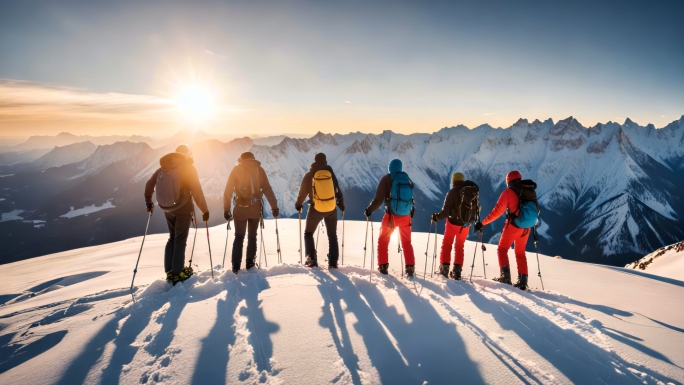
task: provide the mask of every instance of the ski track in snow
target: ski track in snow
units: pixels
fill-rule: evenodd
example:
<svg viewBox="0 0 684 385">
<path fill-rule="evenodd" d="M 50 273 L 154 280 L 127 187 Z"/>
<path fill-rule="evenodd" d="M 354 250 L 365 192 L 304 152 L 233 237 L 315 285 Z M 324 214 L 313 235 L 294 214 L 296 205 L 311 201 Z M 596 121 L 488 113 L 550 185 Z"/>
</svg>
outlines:
<svg viewBox="0 0 684 385">
<path fill-rule="evenodd" d="M 58 383 L 165 383 L 174 380 L 183 368 L 195 369 L 190 378 L 185 372 L 180 378 L 195 383 L 213 382 L 279 384 L 284 382 L 278 376 L 282 369 L 273 357 L 269 337 L 279 326 L 264 319 L 258 294 L 269 287 L 268 280 L 303 275 L 316 280 L 322 299 L 320 325 L 328 329 L 340 359 L 339 366 L 328 369 L 337 372 L 332 383 L 442 383 L 455 374 L 444 362 L 455 360 L 458 376 L 470 383 L 485 382 L 463 357 L 454 356 L 453 329 L 475 339 L 507 369 L 511 381 L 531 384 L 582 383 L 662 383 L 675 381 L 638 364 L 630 362 L 614 352 L 598 321 L 587 318 L 580 312 L 563 307 L 563 296 L 551 293 L 524 292 L 485 280 L 475 279 L 473 284 L 437 278 L 408 280 L 374 275 L 373 283 L 368 281 L 367 270 L 349 266 L 337 270 L 309 269 L 294 265 L 281 265 L 268 269 L 234 275 L 228 271 L 213 281 L 208 270 L 175 287 L 160 280 L 136 292 L 136 302 L 131 302 L 128 289 L 116 289 L 80 298 L 45 309 L 41 318 L 28 324 L 22 336 L 29 336 L 37 328 L 68 320 L 81 314 L 94 320 L 104 318 L 102 327 L 67 369 Z M 216 326 L 202 339 L 205 343 L 195 365 L 190 362 L 173 365 L 174 361 L 183 359 L 183 337 L 175 335 L 183 308 L 208 300 L 217 310 Z M 505 330 L 513 330 L 529 347 L 522 353 L 519 340 L 508 343 L 509 338 L 489 329 L 488 324 L 459 306 L 453 299 L 466 296 L 482 313 L 491 315 Z M 67 332 L 63 331 L 45 335 L 34 342 L 18 340 L 2 347 L 4 353 L 13 349 L 0 365 L 0 374 L 17 364 L 17 353 L 49 340 L 61 340 Z M 350 326 L 362 334 L 373 368 L 362 368 L 349 336 Z M 408 323 L 387 300 L 396 294 L 409 310 L 412 322 Z M 534 351 L 554 366 L 554 374 L 529 355 Z M 421 356 L 427 346 L 442 359 L 424 362 Z M 430 334 L 415 337 L 415 329 L 430 328 Z M 344 313 L 353 313 L 358 322 L 351 326 Z M 445 322 L 433 322 L 438 312 Z M 375 360 L 387 362 L 392 367 L 385 367 Z M 208 365 L 218 360 L 225 366 Z M 19 317 L 17 312 L 2 318 Z M 96 314 L 106 308 L 110 314 Z"/>
</svg>

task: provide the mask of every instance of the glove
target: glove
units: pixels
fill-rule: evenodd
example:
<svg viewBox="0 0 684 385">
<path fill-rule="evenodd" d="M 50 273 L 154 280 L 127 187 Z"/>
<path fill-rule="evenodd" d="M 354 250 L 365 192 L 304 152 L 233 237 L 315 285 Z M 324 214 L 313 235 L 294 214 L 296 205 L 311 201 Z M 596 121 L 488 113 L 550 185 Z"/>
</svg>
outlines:
<svg viewBox="0 0 684 385">
<path fill-rule="evenodd" d="M 474 226 L 475 231 L 482 231 L 483 227 L 483 226 L 482 222 L 477 222 Z"/>
<path fill-rule="evenodd" d="M 295 208 L 297 212 L 301 212 L 302 210 L 302 204 L 295 204 Z"/>
<path fill-rule="evenodd" d="M 233 217 L 230 211 L 224 211 L 224 219 L 229 222 L 233 220 Z"/>
<path fill-rule="evenodd" d="M 277 208 L 273 209 L 272 210 L 272 214 L 274 218 L 277 218 L 279 215 L 279 209 Z"/>
<path fill-rule="evenodd" d="M 345 211 L 345 205 L 343 204 L 338 204 L 339 209 L 343 212 Z"/>
<path fill-rule="evenodd" d="M 204 213 L 203 212 L 202 219 L 204 222 L 208 222 L 209 218 L 209 212 L 207 211 L 208 212 Z"/>
<path fill-rule="evenodd" d="M 436 213 L 435 213 L 431 215 L 431 221 L 434 222 L 438 222 L 438 217 L 437 219 L 438 214 Z"/>
<path fill-rule="evenodd" d="M 367 208 L 364 212 L 364 214 L 368 219 L 372 214 L 372 212 L 368 209 Z"/>
<path fill-rule="evenodd" d="M 146 203 L 146 211 L 149 213 L 153 213 L 154 209 L 154 204 L 150 202 L 151 203 Z"/>
</svg>

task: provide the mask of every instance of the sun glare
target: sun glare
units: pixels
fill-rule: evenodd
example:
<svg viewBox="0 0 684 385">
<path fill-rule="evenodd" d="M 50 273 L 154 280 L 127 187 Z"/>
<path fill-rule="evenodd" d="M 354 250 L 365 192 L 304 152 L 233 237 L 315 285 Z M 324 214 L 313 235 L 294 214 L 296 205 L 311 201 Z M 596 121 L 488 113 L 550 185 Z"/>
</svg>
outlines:
<svg viewBox="0 0 684 385">
<path fill-rule="evenodd" d="M 216 111 L 216 107 L 214 97 L 211 91 L 205 87 L 195 85 L 190 87 L 184 88 L 180 93 L 176 99 L 180 111 L 183 118 L 194 123 L 202 123 L 212 118 Z"/>
</svg>

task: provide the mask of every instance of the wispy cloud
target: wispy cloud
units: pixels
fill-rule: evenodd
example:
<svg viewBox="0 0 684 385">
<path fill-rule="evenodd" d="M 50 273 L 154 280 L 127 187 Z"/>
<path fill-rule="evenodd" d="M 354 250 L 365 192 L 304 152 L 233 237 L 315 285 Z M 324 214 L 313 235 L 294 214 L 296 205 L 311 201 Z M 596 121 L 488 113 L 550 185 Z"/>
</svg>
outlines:
<svg viewBox="0 0 684 385">
<path fill-rule="evenodd" d="M 116 120 L 139 121 L 171 121 L 176 115 L 170 112 L 176 108 L 175 100 L 148 95 L 125 94 L 119 93 L 99 93 L 89 92 L 81 89 L 21 81 L 0 79 L 0 121 L 61 120 Z"/>
<path fill-rule="evenodd" d="M 665 118 L 666 116 L 665 115 L 661 115 L 661 118 Z"/>
<path fill-rule="evenodd" d="M 489 116 L 494 115 L 494 113 L 484 113 L 483 116 Z"/>
<path fill-rule="evenodd" d="M 346 101 L 345 99 L 344 103 L 351 104 L 353 103 L 350 101 Z"/>
</svg>

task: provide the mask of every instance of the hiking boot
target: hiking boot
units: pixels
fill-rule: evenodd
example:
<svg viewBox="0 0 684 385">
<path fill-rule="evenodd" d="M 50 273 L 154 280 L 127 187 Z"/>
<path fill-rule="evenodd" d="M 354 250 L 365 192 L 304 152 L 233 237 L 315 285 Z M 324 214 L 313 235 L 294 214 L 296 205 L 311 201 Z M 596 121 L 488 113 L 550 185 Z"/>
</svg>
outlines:
<svg viewBox="0 0 684 385">
<path fill-rule="evenodd" d="M 334 269 L 338 268 L 338 264 L 337 260 L 332 260 L 331 258 L 328 262 L 328 266 L 329 270 L 330 268 Z"/>
<path fill-rule="evenodd" d="M 405 268 L 405 272 L 406 276 L 410 278 L 414 277 L 415 273 L 415 266 L 413 265 L 406 265 Z"/>
<path fill-rule="evenodd" d="M 191 267 L 187 266 L 183 268 L 183 269 L 179 274 L 177 277 L 178 277 L 178 281 L 182 282 L 186 280 L 191 277 L 194 273 L 193 269 Z"/>
<path fill-rule="evenodd" d="M 238 267 L 234 266 L 232 267 L 232 271 L 234 274 L 238 274 L 238 273 L 240 269 L 238 265 Z"/>
<path fill-rule="evenodd" d="M 314 254 L 307 256 L 307 261 L 306 259 L 305 265 L 310 268 L 316 267 L 318 266 L 317 261 L 317 256 Z"/>
<path fill-rule="evenodd" d="M 518 276 L 518 280 L 513 286 L 520 289 L 525 291 L 529 289 L 528 284 L 528 275 L 526 274 L 519 274 Z"/>
<path fill-rule="evenodd" d="M 245 263 L 246 269 L 248 270 L 254 267 L 256 264 L 254 259 L 247 259 L 247 261 Z"/>
<path fill-rule="evenodd" d="M 388 274 L 388 268 L 389 264 L 387 262 L 386 264 L 382 264 L 378 266 L 378 270 L 381 274 L 386 275 Z"/>
<path fill-rule="evenodd" d="M 173 274 L 171 270 L 170 270 L 166 272 L 166 281 L 169 282 L 173 282 L 174 278 Z"/>
<path fill-rule="evenodd" d="M 454 279 L 455 280 L 461 280 L 462 266 L 458 264 L 454 264 L 453 267 L 453 268 L 450 274 L 450 278 Z"/>
<path fill-rule="evenodd" d="M 439 267 L 439 274 L 446 278 L 448 277 L 450 264 L 448 263 L 441 263 Z"/>
<path fill-rule="evenodd" d="M 501 268 L 500 273 L 500 277 L 495 278 L 492 280 L 502 283 L 510 285 L 512 285 L 510 269 L 510 266 L 505 266 Z"/>
</svg>

